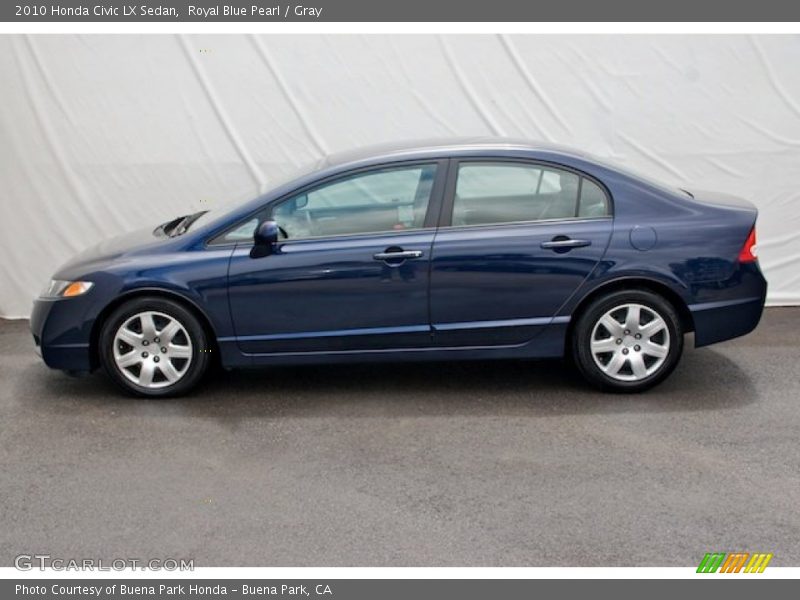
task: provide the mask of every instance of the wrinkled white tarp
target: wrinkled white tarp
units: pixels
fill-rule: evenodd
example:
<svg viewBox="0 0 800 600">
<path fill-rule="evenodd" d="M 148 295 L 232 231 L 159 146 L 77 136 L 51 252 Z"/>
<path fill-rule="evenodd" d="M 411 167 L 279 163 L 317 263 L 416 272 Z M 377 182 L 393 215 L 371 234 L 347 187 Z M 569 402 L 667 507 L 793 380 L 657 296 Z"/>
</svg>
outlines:
<svg viewBox="0 0 800 600">
<path fill-rule="evenodd" d="M 533 36 L 386 36 L 63 35 L 59 36 L 0 36 L 0 233 L 2 241 L 0 316 L 28 316 L 31 300 L 62 261 L 100 238 L 160 222 L 195 209 L 211 207 L 236 195 L 251 195 L 288 171 L 332 151 L 398 139 L 494 134 L 520 136 L 571 145 L 614 160 L 661 180 L 737 194 L 753 201 L 760 208 L 759 251 L 769 282 L 771 303 L 799 303 L 800 291 L 800 36 Z"/>
</svg>

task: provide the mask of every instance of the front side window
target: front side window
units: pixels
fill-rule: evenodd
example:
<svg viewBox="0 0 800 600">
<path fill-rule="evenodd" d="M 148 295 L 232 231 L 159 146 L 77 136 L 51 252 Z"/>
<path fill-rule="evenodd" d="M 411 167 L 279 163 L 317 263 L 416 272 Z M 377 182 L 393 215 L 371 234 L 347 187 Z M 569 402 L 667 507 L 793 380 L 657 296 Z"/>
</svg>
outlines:
<svg viewBox="0 0 800 600">
<path fill-rule="evenodd" d="M 459 167 L 453 209 L 452 225 L 481 225 L 584 217 L 606 216 L 608 208 L 606 194 L 596 183 L 573 172 L 547 166 L 509 163 L 462 163 Z"/>
<path fill-rule="evenodd" d="M 281 227 L 288 239 L 418 229 L 423 227 L 436 173 L 436 164 L 391 168 L 356 174 L 315 188 L 281 202 L 273 208 L 272 217 Z"/>
<path fill-rule="evenodd" d="M 303 192 L 264 209 L 249 219 L 237 225 L 213 241 L 214 244 L 252 241 L 256 229 L 261 222 L 270 218 L 276 221 L 281 228 L 281 236 L 291 240 L 327 236 L 421 229 L 424 224 L 436 174 L 436 164 L 425 164 L 358 173 Z"/>
</svg>

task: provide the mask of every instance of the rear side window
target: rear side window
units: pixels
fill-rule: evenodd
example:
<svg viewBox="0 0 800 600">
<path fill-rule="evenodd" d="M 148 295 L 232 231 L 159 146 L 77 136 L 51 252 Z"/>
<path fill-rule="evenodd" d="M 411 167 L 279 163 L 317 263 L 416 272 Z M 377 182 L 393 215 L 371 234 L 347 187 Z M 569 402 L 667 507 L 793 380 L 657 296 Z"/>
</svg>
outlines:
<svg viewBox="0 0 800 600">
<path fill-rule="evenodd" d="M 459 164 L 452 220 L 453 226 L 494 224 L 559 219 L 600 217 L 608 215 L 608 201 L 604 190 L 592 181 L 573 172 L 546 166 L 522 164 L 481 162 Z"/>
<path fill-rule="evenodd" d="M 610 214 L 607 195 L 603 189 L 593 181 L 586 178 L 582 178 L 579 206 L 577 216 L 582 218 L 599 217 L 606 216 Z"/>
</svg>

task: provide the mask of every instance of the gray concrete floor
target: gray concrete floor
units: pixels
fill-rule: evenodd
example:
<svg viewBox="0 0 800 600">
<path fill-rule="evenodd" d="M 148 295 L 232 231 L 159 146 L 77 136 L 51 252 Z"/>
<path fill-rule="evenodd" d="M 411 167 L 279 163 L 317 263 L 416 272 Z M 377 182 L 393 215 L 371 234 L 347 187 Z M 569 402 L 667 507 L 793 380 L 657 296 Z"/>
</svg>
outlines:
<svg viewBox="0 0 800 600">
<path fill-rule="evenodd" d="M 401 566 L 452 565 L 563 566 L 696 565 L 706 551 L 774 552 L 773 565 L 800 565 L 800 309 L 769 309 L 756 333 L 706 349 L 688 350 L 670 381 L 642 396 L 617 396 L 594 393 L 558 361 L 287 368 L 221 374 L 193 397 L 164 401 L 143 401 L 121 396 L 101 374 L 75 380 L 46 369 L 33 353 L 26 322 L 0 322 L 0 565 L 9 565 L 19 553 L 45 553 L 66 558 L 194 558 L 196 566 Z"/>
</svg>

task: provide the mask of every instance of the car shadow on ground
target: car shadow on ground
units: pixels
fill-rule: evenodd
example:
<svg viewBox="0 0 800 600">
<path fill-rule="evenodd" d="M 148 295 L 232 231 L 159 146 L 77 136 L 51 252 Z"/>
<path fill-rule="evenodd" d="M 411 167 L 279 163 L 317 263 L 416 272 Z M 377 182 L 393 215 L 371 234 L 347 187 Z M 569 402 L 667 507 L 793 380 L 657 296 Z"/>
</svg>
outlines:
<svg viewBox="0 0 800 600">
<path fill-rule="evenodd" d="M 181 415 L 224 420 L 278 417 L 360 416 L 415 417 L 430 415 L 477 416 L 554 416 L 572 414 L 725 410 L 755 402 L 756 389 L 748 374 L 736 362 L 715 349 L 688 350 L 670 379 L 644 394 L 604 394 L 586 385 L 571 365 L 555 360 L 331 365 L 219 371 L 210 375 L 192 395 L 179 398 L 150 400 L 127 397 L 102 373 L 75 379 L 33 363 L 23 371 L 14 392 L 18 400 L 32 402 L 43 411 L 71 413 L 107 408 L 136 414 Z"/>
</svg>

